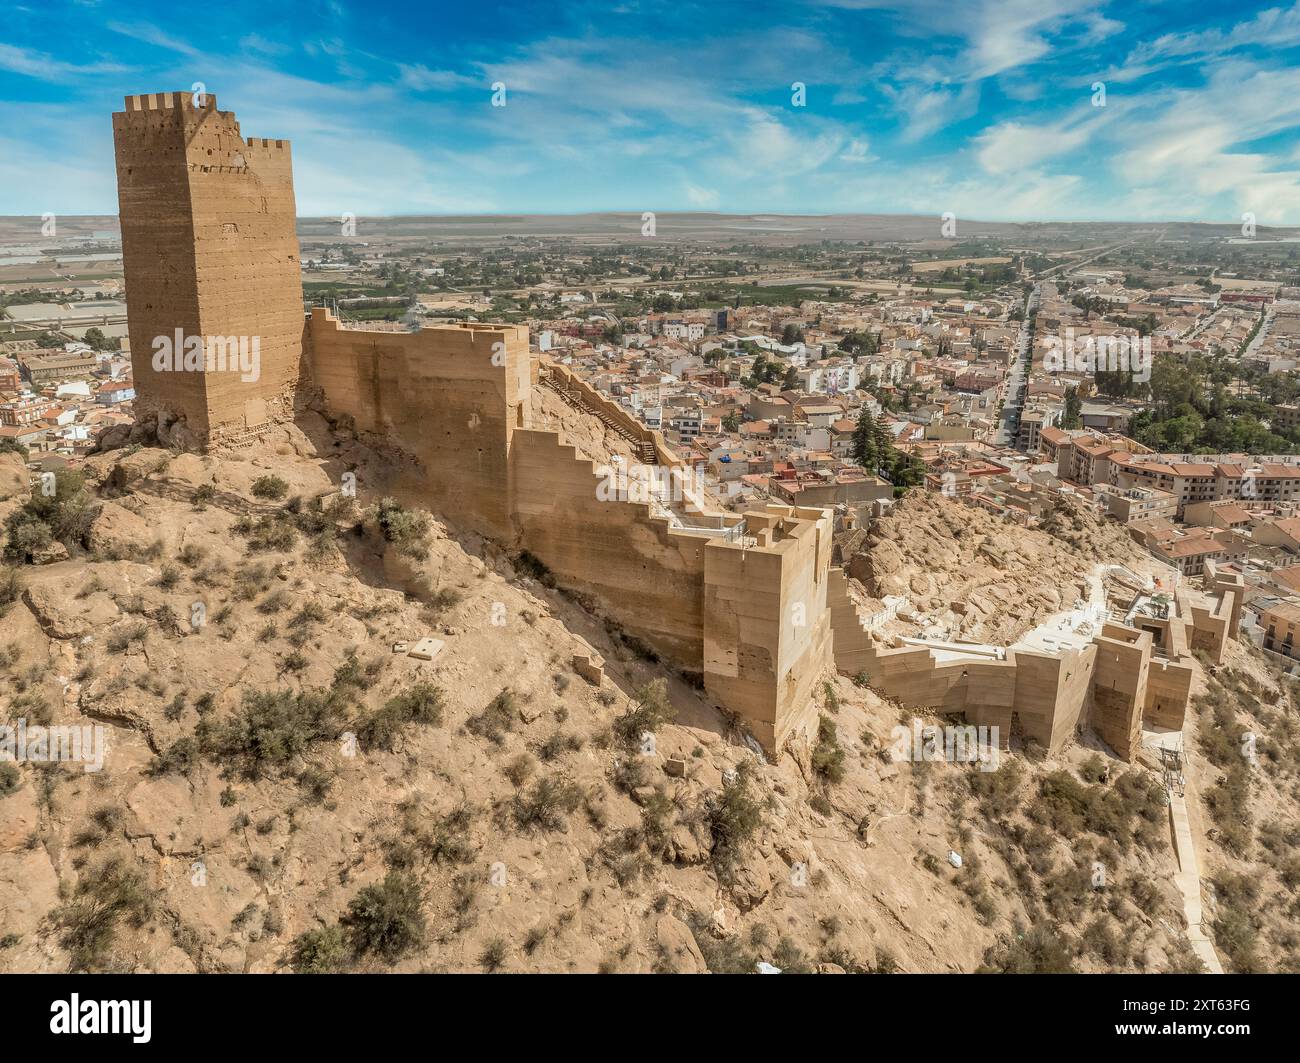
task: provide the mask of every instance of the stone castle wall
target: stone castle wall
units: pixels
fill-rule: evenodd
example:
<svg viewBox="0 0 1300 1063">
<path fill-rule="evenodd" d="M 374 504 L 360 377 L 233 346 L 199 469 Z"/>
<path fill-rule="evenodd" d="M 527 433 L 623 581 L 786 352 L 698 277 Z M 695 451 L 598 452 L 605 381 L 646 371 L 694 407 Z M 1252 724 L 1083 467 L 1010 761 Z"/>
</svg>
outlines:
<svg viewBox="0 0 1300 1063">
<path fill-rule="evenodd" d="M 1221 662 L 1230 629 L 1228 620 L 1240 606 L 1242 581 L 1223 578 L 1203 602 L 1178 593 L 1176 620 L 1143 620 L 1159 629 L 1159 653 L 1156 632 L 1108 622 L 1090 644 L 1053 653 L 1007 648 L 1002 659 L 978 649 L 892 643 L 869 631 L 860 620 L 843 572 L 833 568 L 830 574 L 829 610 L 834 634 L 834 655 L 838 670 L 849 675 L 865 674 L 871 686 L 908 707 L 963 714 L 972 725 L 998 725 L 1004 744 L 1016 723 L 1024 734 L 1054 752 L 1065 747 L 1081 725 L 1090 726 L 1123 759 L 1132 761 L 1140 750 L 1142 727 L 1182 730 L 1193 682 L 1192 646 Z"/>
<path fill-rule="evenodd" d="M 653 517 L 647 504 L 633 501 L 601 501 L 597 493 L 604 479 L 593 462 L 583 459 L 553 431 L 523 430 L 516 432 L 512 457 L 514 542 L 541 560 L 563 586 L 593 598 L 629 632 L 688 671 L 701 672 L 703 664 L 703 587 L 707 538 L 671 530 L 666 519 Z"/>
<path fill-rule="evenodd" d="M 831 618 L 827 603 L 832 522 L 829 511 L 770 505 L 765 510 L 746 514 L 747 532 L 757 544 L 714 539 L 705 547 L 704 623 L 704 674 L 706 690 L 745 720 L 757 739 L 769 750 L 778 748 L 790 733 L 812 733 L 816 720 L 815 686 L 833 662 L 831 651 Z"/>
<path fill-rule="evenodd" d="M 344 328 L 327 309 L 313 308 L 307 340 L 313 384 L 321 390 L 331 413 L 350 415 L 359 431 L 397 444 L 418 461 L 425 490 L 418 492 L 419 501 L 456 522 L 507 541 L 514 535 L 510 510 L 512 437 L 517 427 L 527 422 L 531 392 L 527 330 L 521 326 L 468 324 L 427 327 L 413 333 Z"/>
<path fill-rule="evenodd" d="M 830 552 L 830 519 L 823 511 L 776 507 L 747 516 L 754 523 L 744 547 L 723 535 L 740 517 L 715 513 L 698 515 L 699 525 L 683 531 L 644 501 L 601 496 L 609 478 L 553 430 L 531 427 L 531 385 L 535 371 L 525 328 L 494 325 L 437 326 L 409 333 L 345 328 L 326 309 L 314 309 L 306 335 L 312 378 L 331 414 L 349 414 L 358 429 L 406 452 L 418 462 L 418 484 L 410 498 L 540 560 L 561 586 L 585 596 L 629 633 L 686 671 L 701 674 L 706 690 L 744 721 L 769 751 L 812 720 L 813 687 L 831 666 L 830 623 L 825 594 Z M 668 467 L 681 462 L 656 436 L 643 428 L 639 439 Z M 563 386 L 580 392 L 588 406 L 618 420 L 581 382 L 565 376 Z"/>
</svg>

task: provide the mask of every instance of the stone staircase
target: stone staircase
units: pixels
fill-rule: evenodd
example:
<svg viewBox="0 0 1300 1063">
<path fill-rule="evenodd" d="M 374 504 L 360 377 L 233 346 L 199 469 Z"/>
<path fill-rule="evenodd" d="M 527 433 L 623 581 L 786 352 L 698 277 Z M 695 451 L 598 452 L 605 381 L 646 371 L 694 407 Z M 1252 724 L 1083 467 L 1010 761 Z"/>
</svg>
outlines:
<svg viewBox="0 0 1300 1063">
<path fill-rule="evenodd" d="M 630 429 L 604 410 L 590 404 L 578 390 L 567 385 L 558 375 L 544 370 L 540 377 L 541 383 L 555 393 L 570 407 L 588 416 L 593 417 L 622 438 L 634 449 L 640 462 L 645 465 L 657 465 L 658 456 L 653 442 L 640 438 Z"/>
</svg>

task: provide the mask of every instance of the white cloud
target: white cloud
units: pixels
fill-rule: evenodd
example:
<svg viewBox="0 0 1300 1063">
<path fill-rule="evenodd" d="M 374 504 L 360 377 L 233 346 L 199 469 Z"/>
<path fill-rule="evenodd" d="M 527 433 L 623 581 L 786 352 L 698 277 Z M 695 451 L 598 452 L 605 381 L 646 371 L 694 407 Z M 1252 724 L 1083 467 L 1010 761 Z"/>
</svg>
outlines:
<svg viewBox="0 0 1300 1063">
<path fill-rule="evenodd" d="M 137 23 L 129 24 L 118 22 L 108 22 L 105 27 L 110 31 L 161 48 L 179 55 L 194 56 L 200 54 L 198 49 L 166 33 L 153 24 L 147 23 Z"/>
<path fill-rule="evenodd" d="M 419 64 L 411 65 L 399 64 L 400 81 L 403 86 L 414 91 L 445 90 L 469 86 L 486 87 L 486 82 L 448 70 L 434 70 Z"/>
<path fill-rule="evenodd" d="M 981 89 L 977 81 L 957 86 L 927 85 L 920 83 L 910 83 L 900 86 L 882 85 L 882 90 L 903 118 L 905 125 L 902 137 L 905 143 L 913 143 L 928 138 L 943 128 L 971 117 L 978 112 Z"/>
<path fill-rule="evenodd" d="M 1024 168 L 1037 166 L 1044 162 L 1075 151 L 1087 143 L 1102 121 L 1098 119 L 1091 122 L 1062 123 L 1054 125 L 1029 125 L 1014 121 L 1003 122 L 989 128 L 975 138 L 978 162 L 985 171 L 992 174 L 1010 173 Z"/>
<path fill-rule="evenodd" d="M 114 63 L 76 64 L 56 59 L 46 54 L 29 49 L 0 43 L 0 69 L 50 82 L 65 82 L 75 78 L 122 72 L 124 67 Z"/>
<path fill-rule="evenodd" d="M 687 202 L 693 207 L 704 209 L 715 209 L 720 205 L 721 199 L 719 192 L 715 189 L 700 187 L 687 182 L 684 187 Z"/>
</svg>

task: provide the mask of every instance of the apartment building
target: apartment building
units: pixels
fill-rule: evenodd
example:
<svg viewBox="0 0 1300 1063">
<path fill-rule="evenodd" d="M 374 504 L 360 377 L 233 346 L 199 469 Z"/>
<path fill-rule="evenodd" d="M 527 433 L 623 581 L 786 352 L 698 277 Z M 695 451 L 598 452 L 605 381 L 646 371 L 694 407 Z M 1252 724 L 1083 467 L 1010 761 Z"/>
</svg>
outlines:
<svg viewBox="0 0 1300 1063">
<path fill-rule="evenodd" d="M 1217 565 L 1241 561 L 1246 558 L 1253 543 L 1251 539 L 1229 532 L 1197 529 L 1189 533 L 1178 533 L 1171 537 L 1150 535 L 1144 537 L 1144 541 L 1154 556 L 1175 567 L 1184 576 L 1197 576 L 1205 573 L 1207 561 Z"/>
<path fill-rule="evenodd" d="M 1168 463 L 1130 458 L 1116 460 L 1114 482 L 1123 487 L 1142 486 L 1168 491 L 1178 500 L 1178 515 L 1182 517 L 1188 505 L 1225 499 L 1234 499 L 1265 503 L 1278 503 L 1300 498 L 1300 467 L 1268 462 L 1248 466 L 1234 463 Z"/>
<path fill-rule="evenodd" d="M 1300 653 L 1296 646 L 1298 631 L 1300 627 L 1300 601 L 1285 600 L 1265 607 L 1260 611 L 1260 625 L 1263 630 L 1263 645 L 1265 649 L 1291 659 L 1300 659 Z"/>
<path fill-rule="evenodd" d="M 1084 486 L 1106 483 L 1115 483 L 1116 466 L 1121 461 L 1129 457 L 1128 451 L 1101 437 L 1086 435 L 1073 437 L 1059 442 L 1055 448 L 1059 475 L 1062 479 Z M 1158 484 L 1122 485 L 1162 487 Z"/>
<path fill-rule="evenodd" d="M 1240 501 L 1228 498 L 1214 501 L 1193 503 L 1184 507 L 1183 521 L 1190 526 L 1216 528 L 1228 530 L 1248 529 L 1253 519 L 1251 512 Z"/>
<path fill-rule="evenodd" d="M 1034 408 L 1027 409 L 1022 413 L 1015 448 L 1027 453 L 1039 451 L 1043 430 L 1051 427 L 1057 423 L 1061 410 L 1057 408 L 1039 406 Z"/>
<path fill-rule="evenodd" d="M 86 351 L 74 353 L 60 353 L 40 355 L 26 355 L 21 358 L 23 368 L 29 380 L 34 386 L 49 382 L 91 376 L 99 363 L 94 352 Z"/>
<path fill-rule="evenodd" d="M 1300 405 L 1292 404 L 1280 404 L 1275 406 L 1271 423 L 1274 430 L 1281 432 L 1288 432 L 1300 427 Z"/>
<path fill-rule="evenodd" d="M 1300 553 L 1300 518 L 1294 518 L 1262 519 L 1254 523 L 1251 530 L 1253 541 L 1264 546 L 1279 546 L 1291 553 Z"/>
<path fill-rule="evenodd" d="M 46 411 L 52 404 L 46 400 L 38 398 L 27 398 L 8 403 L 0 404 L 0 425 L 15 427 L 22 427 L 33 425 L 43 417 Z"/>
<path fill-rule="evenodd" d="M 1176 500 L 1171 493 L 1148 488 L 1122 488 L 1107 484 L 1097 484 L 1094 489 L 1098 503 L 1106 516 L 1125 525 L 1155 517 L 1171 519 L 1175 516 Z"/>
</svg>

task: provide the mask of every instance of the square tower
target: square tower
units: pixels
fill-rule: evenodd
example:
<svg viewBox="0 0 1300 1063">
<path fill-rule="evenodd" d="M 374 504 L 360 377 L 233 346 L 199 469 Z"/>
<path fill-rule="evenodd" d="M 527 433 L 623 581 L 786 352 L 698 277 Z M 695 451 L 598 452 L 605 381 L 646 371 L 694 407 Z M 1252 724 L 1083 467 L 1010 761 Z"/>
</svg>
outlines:
<svg viewBox="0 0 1300 1063">
<path fill-rule="evenodd" d="M 215 96 L 174 92 L 125 97 L 125 110 L 113 116 L 128 318 L 138 419 L 157 417 L 172 442 L 191 447 L 242 445 L 276 423 L 291 418 L 303 357 L 304 313 L 289 142 L 243 137 L 233 112 L 217 111 Z"/>
</svg>

